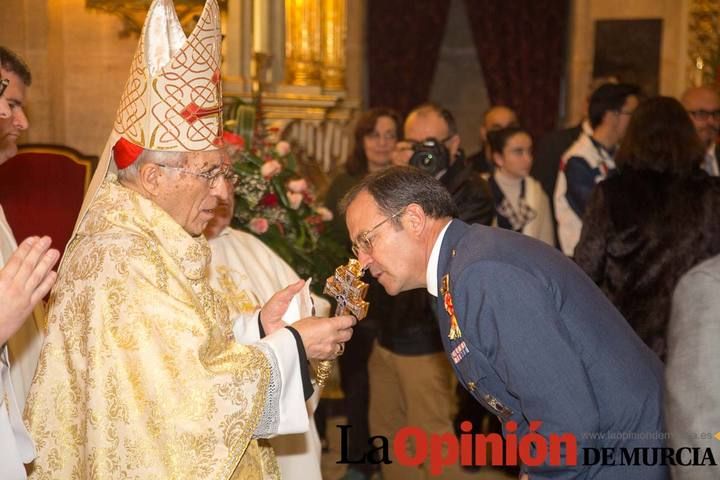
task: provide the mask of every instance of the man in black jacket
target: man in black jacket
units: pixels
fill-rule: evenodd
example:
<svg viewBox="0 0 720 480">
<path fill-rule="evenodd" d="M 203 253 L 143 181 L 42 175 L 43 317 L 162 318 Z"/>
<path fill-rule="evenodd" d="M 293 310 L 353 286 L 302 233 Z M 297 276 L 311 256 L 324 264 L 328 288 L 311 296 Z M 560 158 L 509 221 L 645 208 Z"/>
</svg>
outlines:
<svg viewBox="0 0 720 480">
<path fill-rule="evenodd" d="M 401 428 L 409 425 L 437 434 L 454 432 L 452 414 L 456 406 L 455 393 L 450 365 L 445 356 L 438 327 L 427 291 L 422 288 L 402 293 L 390 299 L 387 314 L 378 324 L 378 337 L 369 361 L 370 393 L 370 405 L 369 414 L 371 435 L 383 435 L 390 438 Z M 435 174 L 449 191 L 458 208 L 459 218 L 469 223 L 491 224 L 493 219 L 493 203 L 487 182 L 464 160 L 454 119 L 450 112 L 435 104 L 422 104 L 410 113 L 404 125 L 404 138 L 410 146 L 431 139 L 443 145 L 448 155 L 448 166 Z M 415 468 L 402 467 L 393 457 L 393 463 L 381 465 L 384 480 L 425 478 L 429 476 L 428 464 Z M 467 473 L 461 471 L 458 465 L 453 465 L 444 470 L 444 478 L 463 478 Z"/>
<path fill-rule="evenodd" d="M 479 223 L 487 225 L 491 224 L 493 219 L 493 203 L 489 187 L 486 181 L 465 162 L 464 154 L 461 148 L 461 140 L 454 117 L 449 111 L 434 103 L 426 103 L 415 108 L 408 116 L 404 125 L 404 136 L 406 142 L 416 144 L 431 139 L 436 140 L 446 148 L 449 155 L 449 166 L 435 175 L 448 190 L 459 211 L 459 218 L 467 223 Z"/>
</svg>

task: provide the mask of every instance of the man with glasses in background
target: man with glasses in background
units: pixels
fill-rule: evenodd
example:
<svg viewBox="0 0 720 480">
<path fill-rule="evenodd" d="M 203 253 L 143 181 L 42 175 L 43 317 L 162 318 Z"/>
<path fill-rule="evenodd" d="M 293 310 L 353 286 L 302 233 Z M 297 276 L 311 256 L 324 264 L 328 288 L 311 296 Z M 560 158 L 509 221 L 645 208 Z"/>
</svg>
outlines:
<svg viewBox="0 0 720 480">
<path fill-rule="evenodd" d="M 681 98 L 682 103 L 689 115 L 703 144 L 706 148 L 705 162 L 702 164 L 702 168 L 709 174 L 713 176 L 720 176 L 720 169 L 718 163 L 718 147 L 717 140 L 720 129 L 720 98 L 715 90 L 707 86 L 693 87 L 685 91 Z"/>
<path fill-rule="evenodd" d="M 572 257 L 582 229 L 582 220 L 587 202 L 595 185 L 604 179 L 615 170 L 614 156 L 618 145 L 623 138 L 631 117 L 640 102 L 640 92 L 638 86 L 627 84 L 603 84 L 591 95 L 588 107 L 588 116 L 593 134 L 582 133 L 578 139 L 564 154 L 561 161 L 554 193 L 555 215 L 558 227 L 557 231 L 559 244 L 564 254 Z"/>
</svg>

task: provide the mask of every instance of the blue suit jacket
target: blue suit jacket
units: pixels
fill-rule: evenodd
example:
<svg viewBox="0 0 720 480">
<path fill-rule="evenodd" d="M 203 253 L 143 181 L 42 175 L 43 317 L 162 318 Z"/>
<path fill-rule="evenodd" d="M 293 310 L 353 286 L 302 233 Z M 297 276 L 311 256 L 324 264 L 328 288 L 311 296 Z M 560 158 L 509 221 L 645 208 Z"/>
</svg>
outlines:
<svg viewBox="0 0 720 480">
<path fill-rule="evenodd" d="M 439 255 L 437 312 L 443 342 L 460 381 L 480 403 L 503 421 L 514 420 L 518 425 L 518 440 L 529 431 L 529 421 L 540 420 L 543 424 L 537 431 L 547 438 L 550 433 L 574 433 L 578 444 L 578 466 L 553 467 L 546 464 L 528 469 L 531 479 L 664 479 L 668 475 L 665 467 L 583 465 L 583 447 L 662 447 L 665 441 L 653 437 L 662 431 L 662 364 L 637 336 L 622 316 L 595 285 L 577 266 L 558 251 L 538 241 L 511 231 L 477 225 L 470 226 L 454 219 L 445 234 Z M 450 318 L 444 304 L 444 280 L 446 276 L 461 336 L 455 340 L 449 340 Z M 642 439 L 630 438 L 632 433 L 641 434 Z M 619 449 L 614 458 L 619 462 Z"/>
</svg>

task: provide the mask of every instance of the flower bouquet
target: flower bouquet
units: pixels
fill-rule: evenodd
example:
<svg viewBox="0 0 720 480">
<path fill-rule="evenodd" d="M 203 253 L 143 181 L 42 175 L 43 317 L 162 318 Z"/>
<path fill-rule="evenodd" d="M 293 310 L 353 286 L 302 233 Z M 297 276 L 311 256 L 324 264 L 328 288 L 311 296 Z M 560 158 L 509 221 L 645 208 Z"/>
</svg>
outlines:
<svg viewBox="0 0 720 480">
<path fill-rule="evenodd" d="M 335 268 L 346 260 L 346 250 L 330 235 L 324 234 L 333 214 L 328 209 L 317 204 L 315 194 L 309 182 L 297 173 L 297 163 L 289 143 L 285 141 L 274 142 L 277 131 L 256 131 L 252 138 L 252 146 L 246 149 L 244 137 L 227 132 L 225 137 L 233 163 L 234 170 L 240 175 L 241 179 L 235 191 L 235 203 L 233 227 L 246 231 L 256 236 L 280 256 L 303 278 L 313 277 L 314 281 L 311 287 L 315 293 L 322 294 L 325 279 L 333 274 Z"/>
</svg>

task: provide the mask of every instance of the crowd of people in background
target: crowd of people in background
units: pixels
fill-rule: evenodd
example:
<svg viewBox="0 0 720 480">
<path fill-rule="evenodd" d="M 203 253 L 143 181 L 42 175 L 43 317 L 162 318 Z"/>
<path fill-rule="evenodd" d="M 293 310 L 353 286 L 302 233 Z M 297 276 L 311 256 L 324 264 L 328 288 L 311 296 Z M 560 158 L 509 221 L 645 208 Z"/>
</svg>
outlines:
<svg viewBox="0 0 720 480">
<path fill-rule="evenodd" d="M 328 191 L 327 206 L 335 212 L 338 235 L 351 245 L 338 203 L 343 194 L 367 174 L 395 165 L 414 165 L 430 172 L 451 192 L 460 220 L 508 229 L 556 247 L 572 260 L 597 284 L 647 345 L 668 365 L 667 426 L 678 434 L 687 432 L 687 425 L 708 425 L 695 419 L 691 421 L 683 404 L 696 406 L 692 415 L 713 419 L 720 410 L 718 385 L 700 386 L 712 373 L 708 339 L 702 332 L 717 332 L 715 301 L 709 286 L 720 279 L 720 263 L 711 259 L 720 253 L 720 185 L 716 142 L 720 126 L 720 99 L 712 87 L 689 88 L 679 100 L 667 97 L 646 98 L 638 87 L 611 77 L 594 80 L 590 86 L 584 119 L 576 126 L 548 133 L 536 141 L 522 125 L 522 119 L 506 105 L 491 106 L 480 119 L 480 151 L 466 157 L 452 112 L 434 103 L 421 104 L 410 112 L 402 125 L 398 114 L 387 108 L 373 108 L 362 115 L 355 132 L 356 150 Z M 455 429 L 461 420 L 470 420 L 485 433 L 497 427 L 461 388 L 457 393 L 457 405 L 447 408 L 450 393 L 437 328 L 425 291 L 421 289 L 390 297 L 381 289 L 374 288 L 370 296 L 371 307 L 363 335 L 356 335 L 347 347 L 361 349 L 361 355 L 342 357 L 349 417 L 360 435 L 351 439 L 350 448 L 364 449 L 368 435 L 391 435 L 399 426 L 411 424 L 432 431 L 442 430 L 452 412 L 456 410 Z M 383 479 L 420 478 L 419 470 L 410 471 L 395 464 L 382 466 Z M 373 465 L 351 465 L 344 479 L 371 478 Z M 439 167 L 426 159 L 428 147 L 436 157 L 448 156 Z M 678 380 L 691 368 L 698 385 Z M 673 478 L 711 478 L 685 476 L 684 471 L 676 471 Z M 446 478 L 455 478 L 468 472 L 446 472 Z M 685 444 L 699 446 L 701 442 L 682 437 Z M 692 326 L 679 332 L 678 322 Z"/>
</svg>

